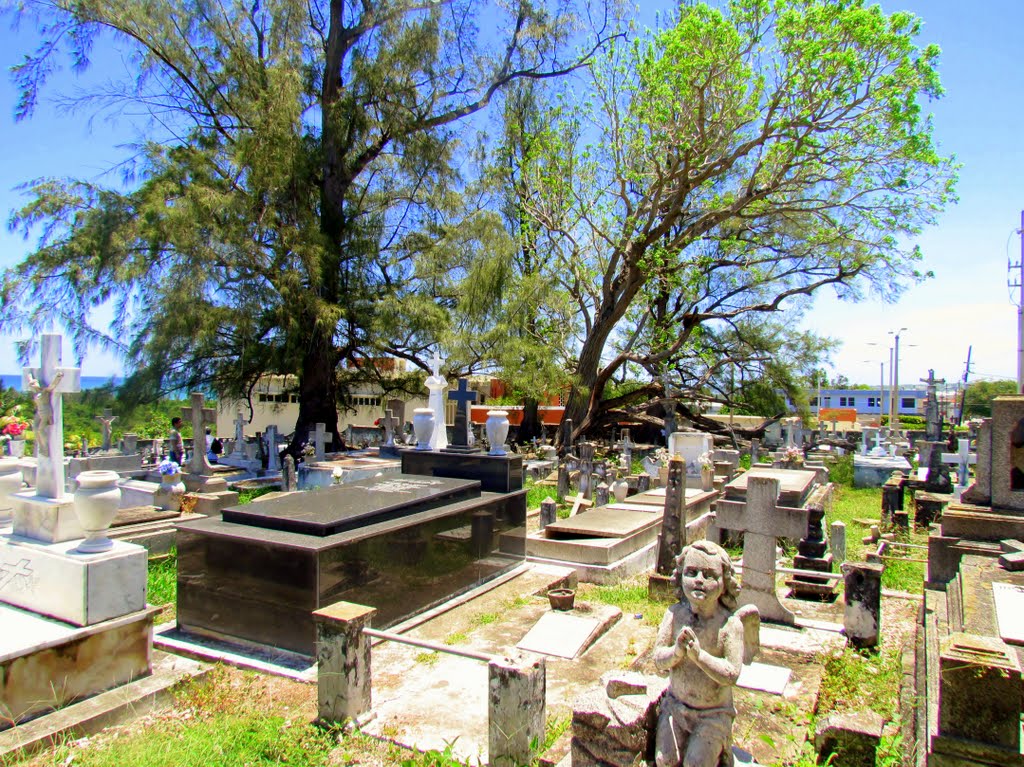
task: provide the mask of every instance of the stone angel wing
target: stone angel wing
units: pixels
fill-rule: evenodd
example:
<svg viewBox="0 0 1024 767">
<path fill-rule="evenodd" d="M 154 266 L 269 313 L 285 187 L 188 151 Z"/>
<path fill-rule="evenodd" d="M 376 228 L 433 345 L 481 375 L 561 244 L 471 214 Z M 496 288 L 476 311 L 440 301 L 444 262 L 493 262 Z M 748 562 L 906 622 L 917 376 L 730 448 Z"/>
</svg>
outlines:
<svg viewBox="0 0 1024 767">
<path fill-rule="evenodd" d="M 743 626 L 743 664 L 750 664 L 760 650 L 759 634 L 760 626 L 760 616 L 757 606 L 750 604 L 746 604 L 739 607 L 733 615 L 739 618 Z"/>
</svg>

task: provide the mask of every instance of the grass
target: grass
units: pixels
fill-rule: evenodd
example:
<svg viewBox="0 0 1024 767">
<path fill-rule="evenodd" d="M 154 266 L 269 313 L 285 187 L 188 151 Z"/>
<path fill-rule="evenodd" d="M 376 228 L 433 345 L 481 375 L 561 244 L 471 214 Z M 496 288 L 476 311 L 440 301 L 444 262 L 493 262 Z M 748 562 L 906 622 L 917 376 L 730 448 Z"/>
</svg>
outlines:
<svg viewBox="0 0 1024 767">
<path fill-rule="evenodd" d="M 498 621 L 499 617 L 497 613 L 482 613 L 473 616 L 472 621 L 475 627 L 493 624 Z"/>
<path fill-rule="evenodd" d="M 166 606 L 164 618 L 173 619 L 176 602 L 176 591 L 177 561 L 176 550 L 172 548 L 167 556 L 157 559 L 151 559 L 148 564 L 147 581 L 147 600 L 149 604 L 156 606 Z M 170 615 L 165 615 L 169 609 Z"/>
<path fill-rule="evenodd" d="M 254 499 L 275 491 L 279 488 L 273 487 L 262 487 L 260 488 L 245 489 L 239 491 L 239 504 L 246 504 L 252 502 Z"/>
<path fill-rule="evenodd" d="M 658 626 L 665 612 L 667 603 L 650 599 L 648 592 L 647 575 L 643 574 L 617 584 L 601 585 L 580 583 L 577 589 L 579 599 L 595 601 L 619 607 L 627 615 L 642 614 L 645 622 L 653 626 Z"/>
</svg>

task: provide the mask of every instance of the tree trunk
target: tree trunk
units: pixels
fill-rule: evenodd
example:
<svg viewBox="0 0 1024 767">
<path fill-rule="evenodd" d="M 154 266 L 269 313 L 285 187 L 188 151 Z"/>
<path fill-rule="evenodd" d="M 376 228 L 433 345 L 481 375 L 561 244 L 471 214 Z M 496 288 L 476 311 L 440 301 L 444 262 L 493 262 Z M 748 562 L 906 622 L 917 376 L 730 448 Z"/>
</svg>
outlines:
<svg viewBox="0 0 1024 767">
<path fill-rule="evenodd" d="M 539 403 L 536 398 L 527 397 L 524 402 L 523 417 L 522 421 L 517 433 L 517 441 L 521 443 L 526 443 L 535 438 L 539 438 L 541 433 L 541 427 L 538 408 Z"/>
<path fill-rule="evenodd" d="M 318 333 L 311 340 L 309 348 L 303 358 L 299 384 L 299 413 L 292 439 L 288 447 L 288 452 L 298 458 L 303 444 L 309 442 L 309 433 L 317 423 L 324 423 L 327 431 L 332 437 L 330 449 L 341 449 L 341 436 L 338 431 L 337 389 L 335 373 L 337 354 L 330 339 Z"/>
</svg>

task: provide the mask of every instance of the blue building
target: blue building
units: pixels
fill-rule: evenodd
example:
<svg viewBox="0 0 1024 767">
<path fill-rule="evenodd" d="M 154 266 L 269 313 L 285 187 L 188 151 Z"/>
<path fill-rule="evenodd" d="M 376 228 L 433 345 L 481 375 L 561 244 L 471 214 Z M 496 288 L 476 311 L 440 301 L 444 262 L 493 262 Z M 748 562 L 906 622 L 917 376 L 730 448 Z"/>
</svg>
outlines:
<svg viewBox="0 0 1024 767">
<path fill-rule="evenodd" d="M 820 407 L 824 409 L 833 408 L 846 408 L 855 409 L 858 414 L 869 415 L 889 414 L 890 390 L 886 389 L 884 394 L 877 389 L 820 389 Z M 926 388 L 922 386 L 901 386 L 898 392 L 897 405 L 899 415 L 923 415 L 926 393 Z M 808 393 L 811 414 L 817 414 L 819 407 L 819 390 L 813 390 Z"/>
</svg>

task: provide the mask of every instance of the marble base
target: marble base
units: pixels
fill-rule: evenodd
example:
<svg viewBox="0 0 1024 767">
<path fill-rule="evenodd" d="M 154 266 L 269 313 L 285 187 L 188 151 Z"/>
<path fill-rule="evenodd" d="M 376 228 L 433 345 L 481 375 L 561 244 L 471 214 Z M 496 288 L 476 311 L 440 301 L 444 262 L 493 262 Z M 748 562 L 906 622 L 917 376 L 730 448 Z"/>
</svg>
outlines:
<svg viewBox="0 0 1024 767">
<path fill-rule="evenodd" d="M 902 457 L 891 457 L 887 456 L 881 457 L 855 455 L 854 460 L 854 487 L 860 488 L 865 487 L 882 487 L 894 471 L 902 471 L 905 476 L 909 476 L 912 467 L 908 460 Z"/>
<path fill-rule="evenodd" d="M 48 543 L 57 543 L 86 537 L 74 511 L 74 495 L 67 494 L 59 499 L 40 497 L 32 489 L 9 495 L 13 509 L 13 531 L 15 535 Z"/>
<path fill-rule="evenodd" d="M 141 610 L 145 607 L 147 564 L 147 552 L 143 547 L 114 540 L 112 550 L 96 554 L 80 554 L 74 551 L 81 540 L 48 544 L 15 535 L 0 536 L 0 602 L 30 610 L 78 626 L 88 626 Z"/>
<path fill-rule="evenodd" d="M 210 475 L 187 474 L 183 476 L 183 481 L 188 492 L 210 493 L 216 493 L 228 491 L 227 482 L 222 477 Z"/>
<path fill-rule="evenodd" d="M 152 622 L 159 609 L 149 608 L 85 628 L 74 628 L 13 607 L 0 605 L 0 624 L 5 628 L 0 634 L 0 731 L 39 714 L 148 675 L 152 667 Z"/>
</svg>

